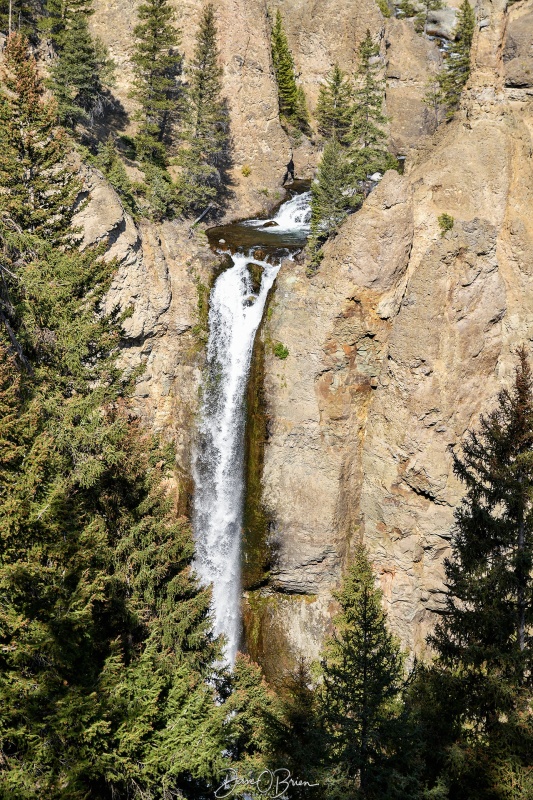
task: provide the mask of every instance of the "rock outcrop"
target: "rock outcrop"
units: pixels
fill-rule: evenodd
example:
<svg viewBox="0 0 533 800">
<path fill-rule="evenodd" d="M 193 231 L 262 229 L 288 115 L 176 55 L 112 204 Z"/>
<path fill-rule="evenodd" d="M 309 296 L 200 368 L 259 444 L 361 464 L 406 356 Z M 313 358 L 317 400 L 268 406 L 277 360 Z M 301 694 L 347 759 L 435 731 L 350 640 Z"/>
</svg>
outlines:
<svg viewBox="0 0 533 800">
<path fill-rule="evenodd" d="M 272 353 L 266 360 L 266 390 L 271 433 L 265 447 L 264 492 L 271 519 L 272 542 L 277 559 L 270 586 L 259 593 L 265 602 L 261 617 L 266 630 L 278 636 L 278 649 L 297 654 L 302 645 L 300 597 L 308 623 L 304 651 L 315 654 L 330 617 L 329 599 L 354 541 L 365 541 L 377 570 L 393 626 L 409 649 L 420 652 L 442 602 L 443 557 L 448 553 L 454 512 L 463 492 L 453 474 L 450 448 L 459 448 L 466 429 L 492 407 L 498 390 L 512 380 L 517 345 L 533 341 L 533 226 L 530 213 L 533 188 L 532 96 L 513 94 L 502 58 L 502 49 L 532 5 L 516 6 L 508 17 L 503 0 L 479 7 L 480 24 L 473 47 L 474 68 L 461 110 L 408 162 L 405 176 L 388 173 L 360 211 L 345 223 L 336 239 L 327 244 L 325 257 L 316 276 L 307 279 L 304 266 L 287 261 L 280 272 L 270 321 L 263 335 L 288 347 L 289 357 L 281 363 Z M 455 218 L 453 229 L 442 236 L 437 219 L 443 212 Z M 279 604 L 278 596 L 292 601 Z"/>
<path fill-rule="evenodd" d="M 118 308 L 127 313 L 123 323 L 124 343 L 119 364 L 128 372 L 142 367 L 142 373 L 137 380 L 133 397 L 133 408 L 148 427 L 176 443 L 177 463 L 181 474 L 180 509 L 186 511 L 192 489 L 190 473 L 191 451 L 194 433 L 202 368 L 204 364 L 207 332 L 208 293 L 215 271 L 220 267 L 220 258 L 210 251 L 203 232 L 190 236 L 188 225 L 169 222 L 157 225 L 144 220 L 138 228 L 124 210 L 117 195 L 99 172 L 85 168 L 83 178 L 89 202 L 73 221 L 84 233 L 82 246 L 108 241 L 107 258 L 117 261 L 117 273 L 106 299 L 106 311 Z"/>
</svg>

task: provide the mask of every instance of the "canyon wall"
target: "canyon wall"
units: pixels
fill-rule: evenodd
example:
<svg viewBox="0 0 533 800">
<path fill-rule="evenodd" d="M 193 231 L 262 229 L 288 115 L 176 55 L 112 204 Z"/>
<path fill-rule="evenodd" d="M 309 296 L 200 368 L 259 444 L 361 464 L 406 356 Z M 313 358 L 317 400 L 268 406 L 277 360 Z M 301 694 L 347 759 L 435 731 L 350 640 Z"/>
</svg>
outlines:
<svg viewBox="0 0 533 800">
<path fill-rule="evenodd" d="M 262 640 L 284 637 L 283 651 L 317 653 L 323 631 L 330 625 L 331 595 L 354 542 L 365 541 L 378 573 L 393 627 L 409 650 L 424 651 L 426 637 L 443 602 L 443 559 L 449 551 L 454 509 L 461 499 L 462 488 L 453 475 L 451 450 L 459 448 L 465 431 L 493 406 L 497 391 L 513 379 L 516 347 L 533 339 L 533 220 L 531 213 L 533 194 L 533 91 L 532 4 L 517 4 L 507 15 L 503 0 L 478 6 L 472 75 L 456 118 L 423 141 L 408 160 L 404 176 L 389 172 L 358 214 L 349 218 L 325 249 L 325 257 L 316 275 L 308 279 L 305 265 L 286 262 L 279 274 L 272 315 L 263 335 L 288 347 L 289 355 L 283 363 L 271 353 L 266 357 L 266 387 L 269 436 L 265 449 L 264 494 L 272 522 L 271 537 L 277 560 L 268 589 L 261 590 L 265 598 L 271 593 L 272 605 L 264 604 Z M 442 236 L 437 219 L 443 212 L 454 217 L 454 228 Z M 281 607 L 276 595 L 292 598 Z M 302 635 L 302 613 L 309 621 Z"/>
<path fill-rule="evenodd" d="M 252 0 L 219 0 L 217 7 L 225 95 L 229 103 L 234 151 L 233 198 L 225 218 L 241 218 L 267 209 L 284 196 L 280 185 L 291 144 L 279 121 L 275 83 L 271 66 L 267 10 L 282 9 L 296 64 L 313 109 L 321 82 L 334 62 L 353 70 L 358 43 L 368 28 L 382 47 L 392 150 L 407 157 L 404 176 L 389 172 L 358 214 L 349 218 L 328 246 L 318 273 L 309 279 L 301 260 L 284 262 L 262 331 L 265 436 L 260 483 L 273 563 L 266 585 L 245 594 L 244 617 L 249 649 L 272 673 L 301 654 L 316 656 L 335 607 L 332 597 L 355 540 L 367 543 L 384 592 L 392 624 L 406 646 L 421 651 L 442 599 L 442 569 L 462 488 L 452 475 L 450 448 L 458 448 L 465 430 L 492 406 L 497 390 L 512 379 L 516 344 L 532 340 L 532 303 L 533 2 L 520 2 L 505 10 L 505 0 L 478 0 L 472 75 L 459 113 L 433 135 L 434 121 L 422 101 L 427 80 L 443 63 L 438 43 L 415 33 L 412 22 L 383 18 L 374 0 L 324 0 L 320 3 Z M 82 218 L 88 242 L 110 235 L 120 266 L 108 303 L 134 309 L 126 323 L 127 345 L 121 357 L 128 368 L 145 365 L 133 398 L 137 412 L 153 427 L 176 441 L 185 502 L 190 492 L 190 456 L 205 343 L 208 288 L 219 265 L 200 230 L 192 236 L 184 222 L 134 225 L 98 172 L 87 175 L 92 199 Z M 94 30 L 106 41 L 119 67 L 116 94 L 129 114 L 134 110 L 129 94 L 133 16 L 126 0 L 95 0 Z M 186 56 L 191 53 L 201 6 L 200 0 L 176 3 Z M 319 157 L 318 143 L 307 140 L 295 153 L 297 173 L 311 175 Z M 444 212 L 454 217 L 454 228 L 442 237 L 437 218 Z M 286 360 L 275 358 L 271 344 L 280 341 L 290 350 Z"/>
</svg>

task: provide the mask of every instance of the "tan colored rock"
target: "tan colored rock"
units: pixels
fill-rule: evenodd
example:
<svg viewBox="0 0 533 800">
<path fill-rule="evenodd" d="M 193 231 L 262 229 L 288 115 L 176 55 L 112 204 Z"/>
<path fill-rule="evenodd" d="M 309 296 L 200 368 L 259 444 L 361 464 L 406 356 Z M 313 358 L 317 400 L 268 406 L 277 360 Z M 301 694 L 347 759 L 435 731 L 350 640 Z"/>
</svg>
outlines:
<svg viewBox="0 0 533 800">
<path fill-rule="evenodd" d="M 158 225 L 146 221 L 138 228 L 124 211 L 117 195 L 99 172 L 84 168 L 83 178 L 89 202 L 74 220 L 74 224 L 82 228 L 84 234 L 82 246 L 106 241 L 110 244 L 105 258 L 117 260 L 118 269 L 106 299 L 105 308 L 108 313 L 116 308 L 131 312 L 123 324 L 125 343 L 119 360 L 120 366 L 128 372 L 142 365 L 144 370 L 135 387 L 132 404 L 135 411 L 148 426 L 176 443 L 177 464 L 182 477 L 180 500 L 182 511 L 189 500 L 191 488 L 190 468 L 191 452 L 194 435 L 194 418 L 198 409 L 198 392 L 204 360 L 204 351 L 206 318 L 199 314 L 199 299 L 206 305 L 208 289 L 219 260 L 209 249 L 202 233 L 190 238 L 187 226 L 173 221 Z"/>
<path fill-rule="evenodd" d="M 283 342 L 290 352 L 284 363 L 268 358 L 266 386 L 272 432 L 265 449 L 264 495 L 269 504 L 278 556 L 271 586 L 281 593 L 309 594 L 310 607 L 321 598 L 305 642 L 295 608 L 280 610 L 281 624 L 274 614 L 269 624 L 285 630 L 288 651 L 316 653 L 318 635 L 328 627 L 327 600 L 349 556 L 351 543 L 362 538 L 368 547 L 384 592 L 392 626 L 407 647 L 421 652 L 442 602 L 443 557 L 448 554 L 455 508 L 464 491 L 453 475 L 450 447 L 459 448 L 464 432 L 493 407 L 498 389 L 512 381 L 517 344 L 533 341 L 533 252 L 532 191 L 533 107 L 528 98 L 506 93 L 501 53 L 507 19 L 503 0 L 478 8 L 489 24 L 478 29 L 473 49 L 474 69 L 462 108 L 453 122 L 443 126 L 412 161 L 402 179 L 391 172 L 331 242 L 316 277 L 306 279 L 303 266 L 286 263 L 279 275 L 272 316 L 264 335 Z M 437 220 L 442 212 L 454 216 L 454 228 L 442 238 Z"/>
<path fill-rule="evenodd" d="M 506 31 L 503 57 L 505 72 L 505 85 L 513 87 L 533 87 L 533 10 L 526 5 L 520 8 L 518 12 L 513 14 Z"/>
<path fill-rule="evenodd" d="M 422 137 L 432 134 L 435 128 L 435 121 L 429 108 L 424 104 L 423 99 L 427 91 L 427 84 L 431 76 L 436 74 L 442 68 L 442 56 L 437 43 L 421 35 L 415 31 L 413 22 L 409 20 L 389 19 L 386 24 L 385 34 L 386 70 L 387 87 L 386 92 L 386 106 L 387 114 L 390 119 L 390 147 L 395 154 L 405 155 L 412 147 L 416 147 Z"/>
</svg>

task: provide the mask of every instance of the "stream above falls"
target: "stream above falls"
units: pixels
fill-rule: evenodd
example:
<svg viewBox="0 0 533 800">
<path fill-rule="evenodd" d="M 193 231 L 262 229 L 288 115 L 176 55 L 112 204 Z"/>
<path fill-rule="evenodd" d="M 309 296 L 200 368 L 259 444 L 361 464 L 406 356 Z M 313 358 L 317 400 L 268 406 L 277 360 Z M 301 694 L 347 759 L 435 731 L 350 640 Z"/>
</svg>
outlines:
<svg viewBox="0 0 533 800">
<path fill-rule="evenodd" d="M 215 634 L 225 635 L 225 659 L 233 666 L 241 635 L 241 547 L 244 494 L 244 439 L 246 419 L 245 398 L 255 337 L 262 319 L 268 296 L 283 260 L 299 251 L 305 244 L 310 230 L 310 199 L 309 184 L 294 184 L 291 198 L 282 204 L 271 219 L 253 219 L 207 230 L 212 249 L 230 256 L 232 265 L 219 275 L 210 293 L 209 330 L 206 367 L 202 387 L 202 399 L 193 464 L 194 486 L 193 522 L 196 550 L 195 569 L 202 583 L 212 585 L 212 612 Z"/>
</svg>

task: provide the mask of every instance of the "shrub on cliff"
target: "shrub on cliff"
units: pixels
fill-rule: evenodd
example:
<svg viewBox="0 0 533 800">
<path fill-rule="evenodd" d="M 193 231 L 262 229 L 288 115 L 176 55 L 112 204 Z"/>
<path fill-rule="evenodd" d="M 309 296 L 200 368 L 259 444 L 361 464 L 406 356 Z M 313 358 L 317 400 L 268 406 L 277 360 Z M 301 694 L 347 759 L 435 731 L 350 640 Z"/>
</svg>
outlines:
<svg viewBox="0 0 533 800">
<path fill-rule="evenodd" d="M 0 95 L 0 210 L 3 219 L 19 230 L 43 238 L 58 246 L 70 238 L 69 224 L 73 214 L 73 205 L 81 186 L 64 163 L 67 153 L 67 142 L 64 132 L 56 124 L 57 108 L 54 102 L 46 98 L 35 60 L 29 53 L 28 40 L 22 35 L 14 32 L 8 38 L 4 53 L 5 65 Z"/>
</svg>

